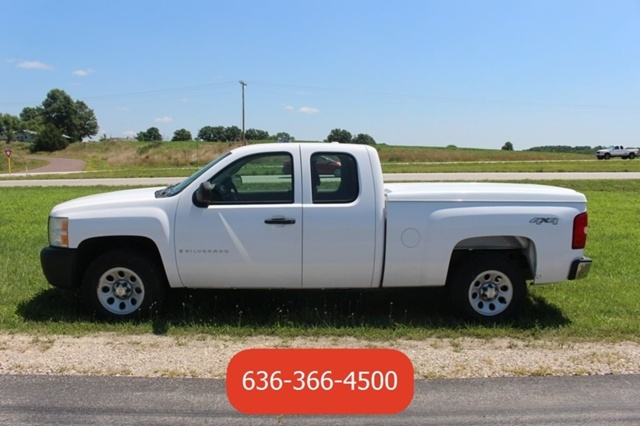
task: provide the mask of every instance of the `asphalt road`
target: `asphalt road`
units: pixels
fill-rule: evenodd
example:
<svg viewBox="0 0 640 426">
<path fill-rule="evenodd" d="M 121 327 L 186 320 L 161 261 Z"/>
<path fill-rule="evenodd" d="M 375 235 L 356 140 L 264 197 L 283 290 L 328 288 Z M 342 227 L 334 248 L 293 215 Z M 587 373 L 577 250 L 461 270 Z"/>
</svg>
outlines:
<svg viewBox="0 0 640 426">
<path fill-rule="evenodd" d="M 0 375 L 0 423 L 8 425 L 41 424 L 154 424 L 295 425 L 335 424 L 348 425 L 504 425 L 640 425 L 640 375 L 461 379 L 416 380 L 414 401 L 406 410 L 396 415 L 374 416 L 248 416 L 234 410 L 227 400 L 224 380 L 218 379 L 184 379 L 81 376 L 40 376 Z"/>
<path fill-rule="evenodd" d="M 46 161 L 47 165 L 28 171 L 31 173 L 39 174 L 40 173 L 62 173 L 83 171 L 87 164 L 84 160 L 51 157 L 39 156 L 30 156 L 26 158 Z"/>
</svg>

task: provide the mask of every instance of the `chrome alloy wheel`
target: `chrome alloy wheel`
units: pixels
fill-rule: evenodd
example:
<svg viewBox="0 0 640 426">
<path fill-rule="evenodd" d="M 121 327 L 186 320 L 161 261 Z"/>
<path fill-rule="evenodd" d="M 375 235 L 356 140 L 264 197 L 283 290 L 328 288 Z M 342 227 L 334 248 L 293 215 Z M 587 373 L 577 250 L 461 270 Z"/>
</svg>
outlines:
<svg viewBox="0 0 640 426">
<path fill-rule="evenodd" d="M 497 315 L 506 310 L 513 298 L 514 293 L 513 289 L 513 285 L 508 276 L 501 272 L 496 270 L 489 270 L 478 274 L 469 287 L 468 296 L 471 307 L 478 313 L 485 316 L 492 316 Z"/>
<path fill-rule="evenodd" d="M 139 308 L 145 297 L 145 291 L 143 282 L 137 274 L 130 269 L 122 267 L 115 267 L 108 270 L 100 277 L 97 288 L 97 297 L 100 304 L 109 312 L 120 315 L 125 315 L 133 313 Z"/>
</svg>

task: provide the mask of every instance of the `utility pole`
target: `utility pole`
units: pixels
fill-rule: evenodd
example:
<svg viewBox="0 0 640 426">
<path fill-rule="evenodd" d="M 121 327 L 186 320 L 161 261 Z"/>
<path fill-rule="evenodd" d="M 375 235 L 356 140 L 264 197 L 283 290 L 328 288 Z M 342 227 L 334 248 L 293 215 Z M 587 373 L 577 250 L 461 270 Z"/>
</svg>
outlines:
<svg viewBox="0 0 640 426">
<path fill-rule="evenodd" d="M 244 94 L 245 90 L 244 90 L 246 85 L 247 85 L 244 81 L 240 80 L 239 82 L 242 88 L 242 141 L 245 146 L 247 144 L 245 136 L 245 98 Z"/>
</svg>

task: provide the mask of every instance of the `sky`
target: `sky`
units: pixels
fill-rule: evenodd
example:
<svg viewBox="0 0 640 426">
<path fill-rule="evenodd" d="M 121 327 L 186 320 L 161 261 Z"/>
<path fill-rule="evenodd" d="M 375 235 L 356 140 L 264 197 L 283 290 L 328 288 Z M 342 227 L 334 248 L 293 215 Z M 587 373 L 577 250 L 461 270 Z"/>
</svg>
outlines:
<svg viewBox="0 0 640 426">
<path fill-rule="evenodd" d="M 394 145 L 447 146 L 498 149 L 509 140 L 516 150 L 545 145 L 593 146 L 615 144 L 640 146 L 640 0 L 224 0 L 108 0 L 0 0 L 0 112 L 18 115 L 23 108 L 39 106 L 51 89 L 62 89 L 75 100 L 82 100 L 95 112 L 100 128 L 97 137 L 134 137 L 140 131 L 156 126 L 168 141 L 176 130 L 185 128 L 195 136 L 203 126 L 242 126 L 242 85 L 245 81 L 245 127 L 290 134 L 297 140 L 324 140 L 335 127 L 372 136 L 379 143 Z"/>
</svg>

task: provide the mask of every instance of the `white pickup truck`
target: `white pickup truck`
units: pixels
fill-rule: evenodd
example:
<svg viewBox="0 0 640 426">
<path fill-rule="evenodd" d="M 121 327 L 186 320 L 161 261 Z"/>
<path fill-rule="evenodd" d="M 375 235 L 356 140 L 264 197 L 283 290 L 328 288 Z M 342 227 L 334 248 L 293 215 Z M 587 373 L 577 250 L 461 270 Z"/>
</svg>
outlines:
<svg viewBox="0 0 640 426">
<path fill-rule="evenodd" d="M 49 283 L 62 289 L 79 290 L 100 317 L 127 319 L 159 309 L 170 287 L 200 288 L 373 289 L 397 287 L 447 286 L 453 305 L 468 319 L 497 321 L 517 312 L 526 297 L 527 281 L 540 284 L 583 278 L 588 273 L 592 260 L 583 256 L 587 233 L 586 198 L 570 189 L 527 184 L 458 183 L 410 183 L 384 184 L 377 151 L 369 146 L 330 143 L 274 144 L 243 146 L 224 154 L 182 182 L 165 188 L 133 189 L 79 198 L 53 207 L 49 219 L 49 246 L 41 250 L 41 265 Z M 323 173 L 318 161 L 339 163 L 339 169 Z"/>
<path fill-rule="evenodd" d="M 601 160 L 603 159 L 608 160 L 613 157 L 619 157 L 623 159 L 634 159 L 640 155 L 640 148 L 632 148 L 621 146 L 609 146 L 609 147 L 601 149 L 596 152 L 597 159 Z"/>
</svg>

